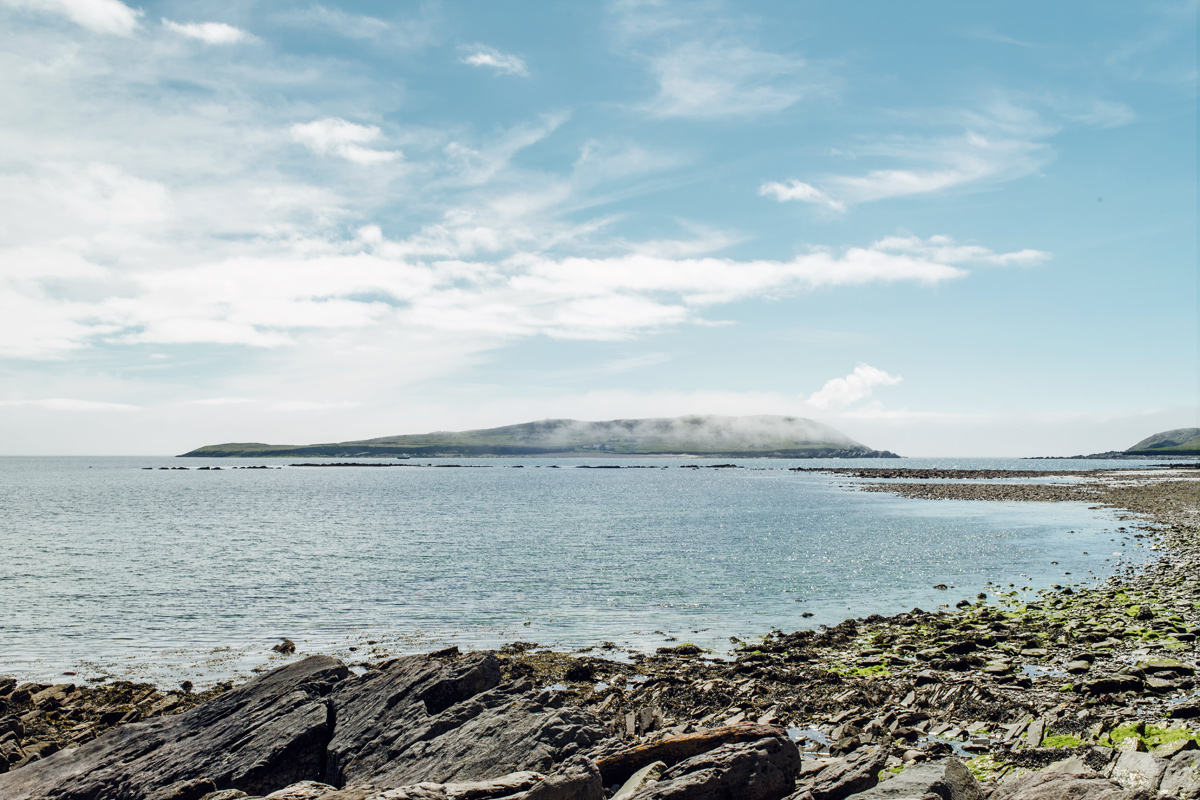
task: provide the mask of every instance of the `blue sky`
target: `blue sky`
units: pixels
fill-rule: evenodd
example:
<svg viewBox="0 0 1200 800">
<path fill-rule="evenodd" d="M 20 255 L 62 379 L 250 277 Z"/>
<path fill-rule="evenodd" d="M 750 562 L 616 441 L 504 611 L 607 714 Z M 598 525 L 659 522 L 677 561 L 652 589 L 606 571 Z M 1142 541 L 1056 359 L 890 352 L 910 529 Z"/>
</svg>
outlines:
<svg viewBox="0 0 1200 800">
<path fill-rule="evenodd" d="M 536 419 L 778 413 L 815 417 L 870 445 L 912 455 L 1060 455 L 1124 447 L 1160 429 L 1197 425 L 1196 2 L 793 2 L 123 3 L 118 0 L 0 0 L 0 454 L 168 454 L 223 440 L 300 443 L 496 425 Z"/>
</svg>

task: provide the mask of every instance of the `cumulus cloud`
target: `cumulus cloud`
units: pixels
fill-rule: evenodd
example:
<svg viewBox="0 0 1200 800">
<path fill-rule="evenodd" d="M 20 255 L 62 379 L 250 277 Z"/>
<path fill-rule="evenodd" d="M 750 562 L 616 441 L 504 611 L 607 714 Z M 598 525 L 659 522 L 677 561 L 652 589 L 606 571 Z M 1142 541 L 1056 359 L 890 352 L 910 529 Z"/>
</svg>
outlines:
<svg viewBox="0 0 1200 800">
<path fill-rule="evenodd" d="M 289 129 L 293 139 L 319 155 L 333 155 L 361 165 L 371 165 L 396 160 L 402 155 L 399 151 L 377 150 L 363 146 L 381 138 L 382 133 L 380 127 L 359 125 L 340 118 L 332 117 L 305 123 L 297 123 Z"/>
<path fill-rule="evenodd" d="M 833 410 L 842 408 L 871 395 L 875 387 L 898 384 L 903 379 L 899 376 L 893 376 L 884 371 L 865 364 L 860 364 L 847 376 L 830 380 L 819 390 L 813 393 L 807 400 L 808 404 L 821 410 Z"/>
<path fill-rule="evenodd" d="M 139 19 L 144 13 L 140 10 L 131 8 L 118 0 L 3 0 L 4 4 L 14 8 L 63 16 L 81 26 L 97 32 L 128 36 L 139 28 Z"/>
<path fill-rule="evenodd" d="M 908 253 L 938 263 L 976 263 L 1000 266 L 1031 266 L 1049 260 L 1051 253 L 1033 249 L 1026 249 L 1005 253 L 998 253 L 978 245 L 959 245 L 950 237 L 938 235 L 923 240 L 919 237 L 904 237 L 896 236 L 886 237 L 875 243 L 875 247 L 885 252 Z"/>
<path fill-rule="evenodd" d="M 183 36 L 214 45 L 233 44 L 251 40 L 255 38 L 246 31 L 231 25 L 219 22 L 191 23 L 180 23 L 164 18 L 161 23 L 166 29 Z"/>
<path fill-rule="evenodd" d="M 474 45 L 468 48 L 469 52 L 460 59 L 461 63 L 479 67 L 489 68 L 498 74 L 515 75 L 525 77 L 529 77 L 529 71 L 524 59 L 516 55 L 504 53 L 496 49 L 482 45 Z"/>
<path fill-rule="evenodd" d="M 318 334 L 323 337 L 389 331 L 412 335 L 469 336 L 496 343 L 534 336 L 611 342 L 683 324 L 706 324 L 705 310 L 738 301 L 873 284 L 903 283 L 931 285 L 965 276 L 967 264 L 1021 263 L 1020 253 L 999 253 L 977 246 L 959 246 L 946 237 L 886 239 L 867 247 L 814 251 L 786 260 L 745 260 L 709 257 L 669 257 L 636 252 L 618 256 L 560 257 L 526 252 L 494 260 L 424 260 L 388 253 L 390 243 L 374 230 L 370 236 L 340 243 L 297 242 L 290 253 L 273 256 L 242 256 L 184 266 L 113 270 L 77 258 L 48 259 L 31 251 L 0 251 L 0 263 L 16 266 L 0 275 L 0 293 L 6 313 L 0 315 L 0 353 L 38 358 L 99 342 L 157 344 L 209 343 L 273 349 L 301 343 Z M 31 258 L 49 267 L 38 271 Z M 64 279 L 74 290 L 63 295 Z"/>
<path fill-rule="evenodd" d="M 786 183 L 778 182 L 767 182 L 760 187 L 759 194 L 765 197 L 771 197 L 780 202 L 796 201 L 822 205 L 834 211 L 845 211 L 845 204 L 841 201 L 832 198 L 824 192 L 809 184 L 793 179 Z"/>
</svg>

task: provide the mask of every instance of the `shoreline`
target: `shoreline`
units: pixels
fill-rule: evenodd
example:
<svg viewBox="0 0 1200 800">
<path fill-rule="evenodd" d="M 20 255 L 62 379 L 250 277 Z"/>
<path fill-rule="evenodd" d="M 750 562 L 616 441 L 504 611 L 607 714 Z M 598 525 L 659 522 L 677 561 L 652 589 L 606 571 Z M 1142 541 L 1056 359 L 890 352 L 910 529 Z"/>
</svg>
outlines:
<svg viewBox="0 0 1200 800">
<path fill-rule="evenodd" d="M 497 651 L 504 678 L 555 692 L 562 704 L 590 712 L 626 741 L 650 740 L 706 727 L 752 723 L 789 728 L 808 760 L 836 759 L 888 741 L 890 768 L 918 763 L 948 752 L 972 758 L 977 776 L 985 779 L 1036 766 L 1095 745 L 1114 745 L 1133 738 L 1149 745 L 1200 740 L 1200 706 L 1194 674 L 1200 625 L 1200 478 L 1193 470 L 1107 470 L 1085 477 L 1088 501 L 1114 508 L 1134 525 L 1150 524 L 1151 532 L 1132 535 L 1149 541 L 1163 556 L 1132 574 L 1113 574 L 1098 588 L 1033 591 L 1012 585 L 994 597 L 959 602 L 957 609 L 852 619 L 815 631 L 770 631 L 759 642 L 739 642 L 730 659 L 715 657 L 686 642 L 622 662 L 606 657 L 615 648 L 602 645 L 572 654 L 543 649 L 532 643 L 512 642 Z M 229 690 L 227 684 L 199 694 L 117 682 L 97 687 L 46 687 L 35 703 L 32 687 L 0 679 L 0 699 L 10 717 L 27 705 L 18 742 L 26 763 L 95 737 L 108 728 L 145 718 L 176 714 Z M 955 499 L 1048 499 L 1039 484 L 971 483 L 948 484 L 855 484 L 857 489 L 921 497 L 939 493 Z M 995 487 L 1026 489 L 1023 497 L 997 497 Z"/>
</svg>

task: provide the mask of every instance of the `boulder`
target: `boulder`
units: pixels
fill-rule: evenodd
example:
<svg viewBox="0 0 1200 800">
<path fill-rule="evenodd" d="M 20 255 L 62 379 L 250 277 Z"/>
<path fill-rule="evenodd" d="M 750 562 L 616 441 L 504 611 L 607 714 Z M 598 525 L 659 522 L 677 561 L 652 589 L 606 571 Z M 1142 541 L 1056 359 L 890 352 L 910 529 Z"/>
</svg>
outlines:
<svg viewBox="0 0 1200 800">
<path fill-rule="evenodd" d="M 1108 777 L 1128 790 L 1142 790 L 1152 794 L 1157 788 L 1166 768 L 1166 761 L 1151 753 L 1129 750 L 1121 753 L 1113 764 Z"/>
<path fill-rule="evenodd" d="M 1141 679 L 1132 675 L 1122 675 L 1118 674 L 1101 676 L 1085 681 L 1082 685 L 1082 693 L 1089 695 L 1108 694 L 1116 694 L 1131 691 L 1140 691 L 1144 685 Z"/>
<path fill-rule="evenodd" d="M 636 771 L 624 784 L 619 787 L 610 800 L 628 800 L 636 794 L 659 780 L 663 772 L 667 769 L 667 765 L 661 761 L 656 761 Z"/>
<path fill-rule="evenodd" d="M 848 758 L 828 765 L 815 774 L 805 787 L 815 800 L 839 800 L 874 787 L 879 783 L 879 773 L 887 764 L 889 748 L 885 747 L 862 748 Z"/>
<path fill-rule="evenodd" d="M 0 796 L 8 800 L 34 800 L 52 797 L 56 800 L 142 800 L 177 784 L 208 779 L 217 787 L 239 789 L 254 794 L 265 794 L 320 773 L 334 720 L 326 695 L 349 674 L 345 666 L 330 657 L 313 656 L 269 672 L 182 714 L 121 726 L 79 747 L 64 751 L 0 776 Z"/>
<path fill-rule="evenodd" d="M 719 727 L 710 730 L 672 736 L 657 741 L 631 746 L 619 746 L 610 751 L 592 753 L 606 786 L 622 784 L 640 769 L 656 761 L 662 761 L 668 767 L 713 749 L 724 744 L 753 741 L 784 734 L 781 729 L 772 726 L 746 723 Z"/>
<path fill-rule="evenodd" d="M 365 784 L 405 786 L 422 782 L 458 782 L 480 780 L 519 771 L 550 772 L 554 765 L 602 740 L 608 733 L 593 715 L 578 709 L 554 707 L 553 693 L 532 694 L 521 686 L 500 686 L 500 665 L 494 653 L 480 652 L 446 660 L 420 655 L 396 659 L 384 668 L 343 682 L 329 698 L 338 716 L 335 732 L 328 745 L 328 758 L 323 780 L 339 784 Z"/>
<path fill-rule="evenodd" d="M 896 776 L 880 783 L 873 788 L 851 796 L 857 800 L 881 800 L 885 798 L 922 798 L 931 796 L 947 800 L 982 800 L 982 790 L 974 776 L 958 758 L 947 758 L 939 761 L 906 768 Z"/>
<path fill-rule="evenodd" d="M 714 749 L 680 762 L 665 772 L 657 783 L 633 795 L 629 800 L 780 800 L 793 791 L 796 777 L 800 769 L 801 756 L 795 744 L 784 734 L 750 742 L 724 744 Z"/>
<path fill-rule="evenodd" d="M 1042 770 L 1006 780 L 990 794 L 988 800 L 1144 800 L 1147 796 L 1144 792 L 1127 789 L 1105 778 L 1080 774 Z"/>
<path fill-rule="evenodd" d="M 1159 790 L 1162 794 L 1175 797 L 1181 800 L 1195 800 L 1200 797 L 1200 751 L 1192 750 L 1178 753 L 1169 759 L 1159 785 Z"/>
</svg>

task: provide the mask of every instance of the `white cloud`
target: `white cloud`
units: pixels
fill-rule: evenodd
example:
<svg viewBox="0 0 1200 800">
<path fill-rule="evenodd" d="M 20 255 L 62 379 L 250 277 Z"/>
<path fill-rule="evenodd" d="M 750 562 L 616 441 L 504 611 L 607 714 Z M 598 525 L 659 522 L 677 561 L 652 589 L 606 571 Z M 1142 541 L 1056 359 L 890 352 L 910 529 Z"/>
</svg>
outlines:
<svg viewBox="0 0 1200 800">
<path fill-rule="evenodd" d="M 31 407 L 54 411 L 81 412 L 126 412 L 142 410 L 139 406 L 124 404 L 93 401 L 64 398 L 51 398 L 32 400 L 0 400 L 0 407 Z"/>
<path fill-rule="evenodd" d="M 296 123 L 290 130 L 293 139 L 302 144 L 318 155 L 334 155 L 361 165 L 369 165 L 396 160 L 403 155 L 398 151 L 375 150 L 362 146 L 380 139 L 382 133 L 379 127 L 358 125 L 339 118 L 327 118 L 308 123 Z"/>
<path fill-rule="evenodd" d="M 824 192 L 809 184 L 793 179 L 786 183 L 776 182 L 769 182 L 762 185 L 759 190 L 759 194 L 766 197 L 772 197 L 780 202 L 793 201 L 805 202 L 824 206 L 835 211 L 845 211 L 845 204 L 832 198 Z"/>
<path fill-rule="evenodd" d="M 489 68 L 499 74 L 517 75 L 525 77 L 529 76 L 529 71 L 523 58 L 513 54 L 507 54 L 493 48 L 482 45 L 474 45 L 468 48 L 470 52 L 461 58 L 459 62 L 470 65 Z"/>
<path fill-rule="evenodd" d="M 919 237 L 907 237 L 891 236 L 877 241 L 873 247 L 883 251 L 908 253 L 936 263 L 979 263 L 1000 266 L 1031 266 L 1051 259 L 1051 253 L 1030 249 L 1006 253 L 998 253 L 978 245 L 959 245 L 947 236 L 933 236 L 923 240 Z"/>
<path fill-rule="evenodd" d="M 214 45 L 231 44 L 252 40 L 256 38 L 246 31 L 231 25 L 219 22 L 191 23 L 180 23 L 163 18 L 161 23 L 166 29 L 184 36 Z"/>
<path fill-rule="evenodd" d="M 601 370 L 608 373 L 621 373 L 653 366 L 671 361 L 671 356 L 666 353 L 648 353 L 642 355 L 610 360 L 601 366 Z"/>
<path fill-rule="evenodd" d="M 100 33 L 106 33 L 129 36 L 139 27 L 139 18 L 144 14 L 141 10 L 131 8 L 118 0 L 3 0 L 3 3 L 13 8 L 44 12 L 64 16 L 79 25 Z"/>
<path fill-rule="evenodd" d="M 753 115 L 781 111 L 801 99 L 806 90 L 798 75 L 805 65 L 804 59 L 755 49 L 739 43 L 693 41 L 674 48 L 654 58 L 650 65 L 659 85 L 659 95 L 644 108 L 654 115 L 669 117 L 717 117 L 731 115 Z"/>
<path fill-rule="evenodd" d="M 838 409 L 870 396 L 876 386 L 894 385 L 901 382 L 901 376 L 893 376 L 877 368 L 861 363 L 853 372 L 844 377 L 829 380 L 823 387 L 808 398 L 807 403 L 816 408 L 825 410 Z"/>
</svg>

